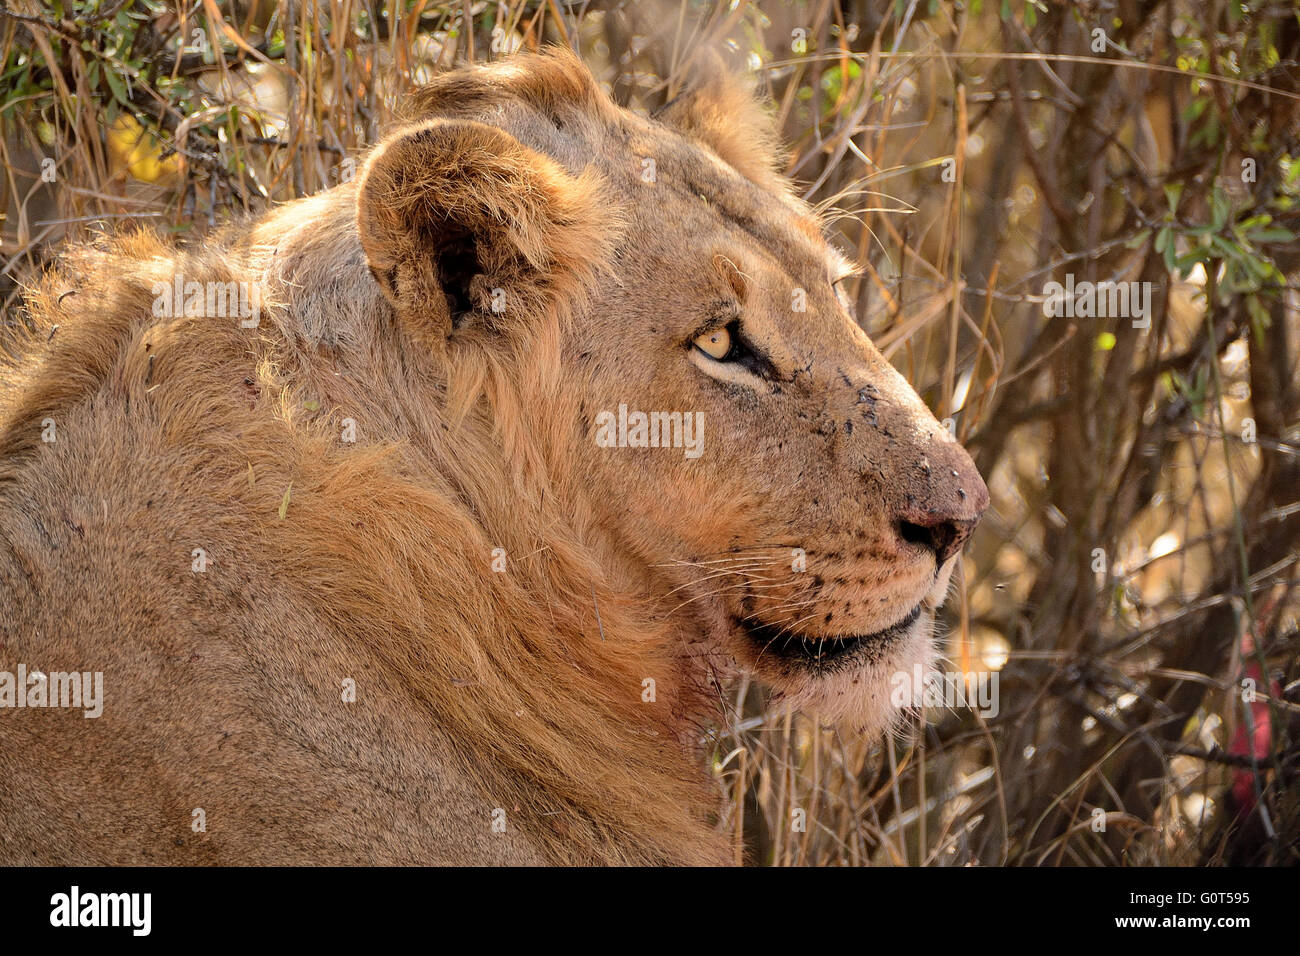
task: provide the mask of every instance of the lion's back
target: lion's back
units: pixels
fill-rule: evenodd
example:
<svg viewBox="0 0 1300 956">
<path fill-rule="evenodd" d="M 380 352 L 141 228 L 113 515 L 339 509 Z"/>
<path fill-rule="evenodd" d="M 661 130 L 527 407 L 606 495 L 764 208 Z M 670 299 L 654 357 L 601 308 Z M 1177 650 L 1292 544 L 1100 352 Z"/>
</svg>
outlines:
<svg viewBox="0 0 1300 956">
<path fill-rule="evenodd" d="M 349 639 L 345 621 L 292 562 L 286 534 L 312 488 L 292 488 L 299 465 L 316 456 L 321 436 L 287 421 L 268 385 L 263 331 L 197 317 L 153 316 L 146 275 L 127 281 L 89 274 L 82 270 L 52 275 L 35 295 L 26 352 L 0 375 L 0 672 L 71 673 L 102 676 L 102 714 L 87 717 L 85 707 L 3 708 L 0 751 L 0 861 L 8 863 L 534 863 L 541 859 L 520 834 L 492 832 L 493 806 L 469 782 L 444 734 L 431 724 L 415 695 L 372 649 Z M 345 552 L 352 524 L 314 511 L 321 551 Z"/>
</svg>

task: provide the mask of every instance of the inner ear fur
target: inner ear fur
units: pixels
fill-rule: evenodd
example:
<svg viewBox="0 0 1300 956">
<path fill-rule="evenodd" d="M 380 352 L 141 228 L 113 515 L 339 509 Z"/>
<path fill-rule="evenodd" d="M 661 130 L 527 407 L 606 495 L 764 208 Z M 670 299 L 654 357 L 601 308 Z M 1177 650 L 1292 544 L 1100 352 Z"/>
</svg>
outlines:
<svg viewBox="0 0 1300 956">
<path fill-rule="evenodd" d="M 482 315 L 488 325 L 502 328 L 578 294 L 612 253 L 617 223 L 602 179 L 592 169 L 573 176 L 552 159 L 526 147 L 502 130 L 473 121 L 436 119 L 405 127 L 384 141 L 367 160 L 357 183 L 357 221 L 359 236 L 371 272 L 401 320 L 446 336 L 471 315 Z"/>
<path fill-rule="evenodd" d="M 654 112 L 653 118 L 712 149 L 722 159 L 743 175 L 764 187 L 777 192 L 785 192 L 788 188 L 779 171 L 786 159 L 774 118 L 758 97 L 753 81 L 729 67 L 720 54 L 705 48 L 695 55 L 689 67 L 685 89 Z"/>
</svg>

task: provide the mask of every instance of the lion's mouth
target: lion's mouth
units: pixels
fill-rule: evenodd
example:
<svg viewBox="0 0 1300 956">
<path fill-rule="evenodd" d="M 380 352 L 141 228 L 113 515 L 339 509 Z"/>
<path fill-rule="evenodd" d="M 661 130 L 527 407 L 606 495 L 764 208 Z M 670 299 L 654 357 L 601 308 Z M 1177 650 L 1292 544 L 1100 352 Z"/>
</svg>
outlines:
<svg viewBox="0 0 1300 956">
<path fill-rule="evenodd" d="M 736 620 L 737 625 L 757 646 L 760 657 L 770 657 L 802 667 L 813 669 L 842 666 L 857 659 L 864 654 L 876 654 L 907 632 L 921 614 L 922 604 L 918 603 L 902 620 L 877 632 L 861 635 L 807 636 L 793 632 L 782 626 L 741 619 Z"/>
</svg>

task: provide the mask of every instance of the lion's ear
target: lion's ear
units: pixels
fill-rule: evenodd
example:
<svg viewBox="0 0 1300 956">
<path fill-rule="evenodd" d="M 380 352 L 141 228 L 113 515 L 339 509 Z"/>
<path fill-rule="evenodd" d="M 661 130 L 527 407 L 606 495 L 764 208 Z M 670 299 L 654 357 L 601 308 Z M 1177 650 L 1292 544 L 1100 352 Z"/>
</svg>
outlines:
<svg viewBox="0 0 1300 956">
<path fill-rule="evenodd" d="M 612 250 L 616 222 L 595 172 L 573 176 L 548 157 L 527 148 L 505 132 L 477 122 L 434 120 L 405 128 L 381 144 L 367 161 L 357 183 L 357 220 L 359 235 L 371 272 L 402 320 L 446 336 L 473 314 L 501 330 L 578 292 Z"/>
<path fill-rule="evenodd" d="M 738 172 L 766 188 L 784 192 L 786 184 L 777 171 L 785 158 L 774 119 L 757 97 L 753 83 L 729 67 L 716 51 L 704 49 L 697 54 L 689 67 L 686 89 L 654 112 L 653 118 L 708 146 Z"/>
</svg>

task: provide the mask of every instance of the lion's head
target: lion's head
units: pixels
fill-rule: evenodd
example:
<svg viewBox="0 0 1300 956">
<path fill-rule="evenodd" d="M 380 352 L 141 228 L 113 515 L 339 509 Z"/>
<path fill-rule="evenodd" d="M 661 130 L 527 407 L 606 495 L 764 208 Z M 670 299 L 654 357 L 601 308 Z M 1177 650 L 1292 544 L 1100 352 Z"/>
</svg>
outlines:
<svg viewBox="0 0 1300 956">
<path fill-rule="evenodd" d="M 655 596 L 663 613 L 676 615 L 684 642 L 705 635 L 696 655 L 747 669 L 792 700 L 875 730 L 889 721 L 888 676 L 930 661 L 929 613 L 943 598 L 958 554 L 990 499 L 974 464 L 852 318 L 836 289 L 850 267 L 825 239 L 820 222 L 776 174 L 772 126 L 744 87 L 716 70 L 648 119 L 616 107 L 575 59 L 556 53 L 453 74 L 417 94 L 412 120 L 395 131 L 368 160 L 357 187 L 358 230 L 371 272 L 402 323 L 455 366 L 518 362 L 533 370 L 516 376 L 523 406 L 548 410 L 530 421 L 548 455 L 541 463 L 590 529 L 610 576 Z"/>
</svg>

